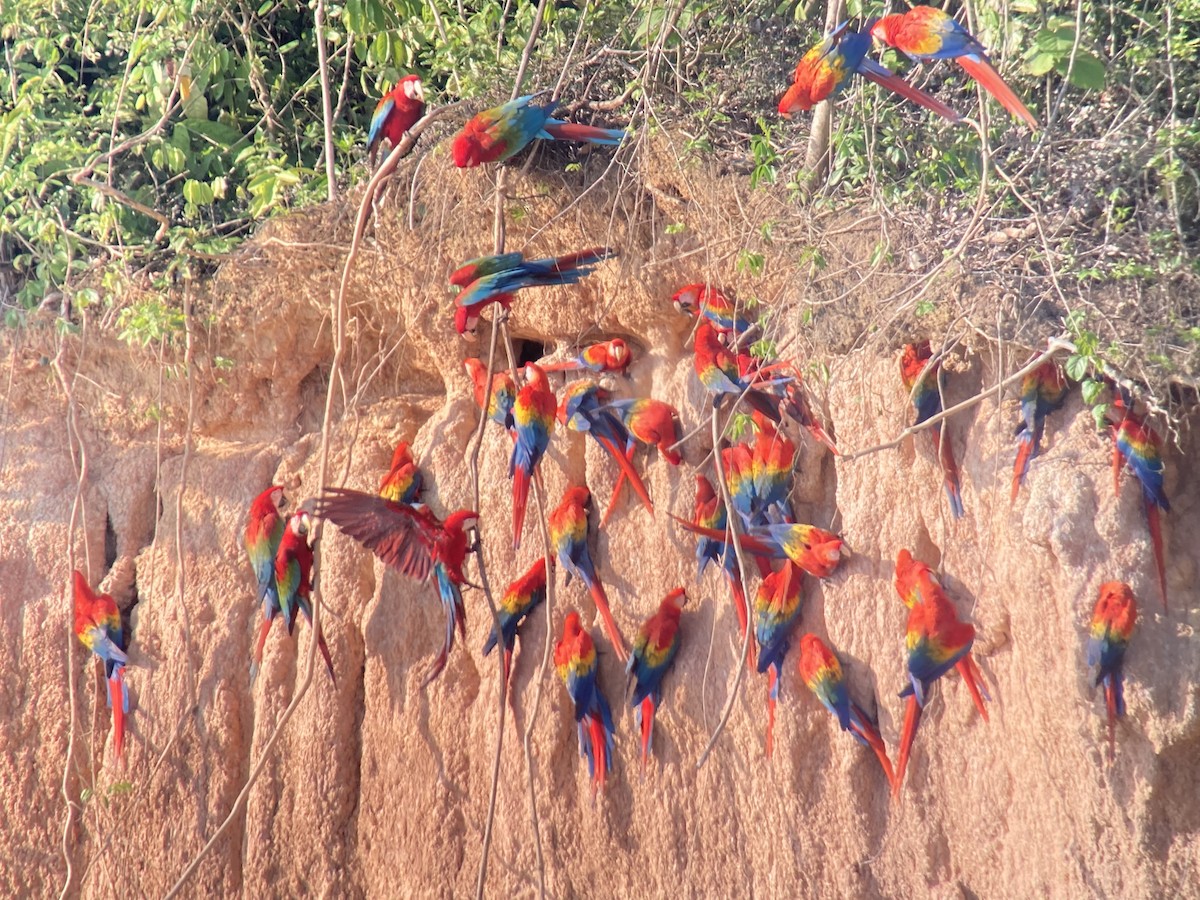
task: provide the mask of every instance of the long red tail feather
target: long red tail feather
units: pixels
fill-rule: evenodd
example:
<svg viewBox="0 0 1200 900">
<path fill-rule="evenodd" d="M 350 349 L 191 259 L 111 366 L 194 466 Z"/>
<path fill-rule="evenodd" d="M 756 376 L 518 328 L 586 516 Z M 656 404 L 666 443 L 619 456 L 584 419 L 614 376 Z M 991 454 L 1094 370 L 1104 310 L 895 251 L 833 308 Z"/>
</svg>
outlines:
<svg viewBox="0 0 1200 900">
<path fill-rule="evenodd" d="M 612 644 L 617 655 L 622 662 L 628 661 L 628 651 L 611 612 L 603 585 L 597 580 L 588 585 L 595 604 L 601 616 L 604 631 Z"/>
<path fill-rule="evenodd" d="M 976 708 L 985 722 L 990 721 L 984 702 L 983 694 L 987 692 L 981 690 L 981 674 L 970 652 L 957 662 L 956 668 L 966 684 Z"/>
<path fill-rule="evenodd" d="M 123 762 L 123 751 L 125 727 L 124 692 L 124 668 L 117 668 L 110 680 L 108 688 L 112 703 L 113 717 L 113 736 L 115 757 L 118 763 Z"/>
<path fill-rule="evenodd" d="M 965 71 L 988 91 L 1010 113 L 1026 122 L 1030 127 L 1035 129 L 1039 127 L 1038 121 L 1001 77 L 994 67 L 984 59 L 970 56 L 960 56 L 956 60 Z"/>
<path fill-rule="evenodd" d="M 641 760 L 643 774 L 647 766 L 652 746 L 652 739 L 656 706 L 652 696 L 647 696 L 642 700 L 641 707 Z"/>
<path fill-rule="evenodd" d="M 858 717 L 852 726 L 867 742 L 876 755 L 890 787 L 894 792 L 896 789 L 896 775 L 881 736 L 878 731 L 869 721 L 861 711 L 857 711 Z"/>
<path fill-rule="evenodd" d="M 774 666 L 768 670 L 769 681 L 768 686 L 769 690 L 768 699 L 768 714 L 766 736 L 766 755 L 768 759 L 772 758 L 774 745 L 773 734 L 775 719 L 775 709 L 776 705 L 775 692 L 775 687 L 777 676 Z"/>
<path fill-rule="evenodd" d="M 1027 431 L 1020 434 L 1017 455 L 1014 463 L 1011 489 L 1010 504 L 1015 502 L 1017 497 L 1031 457 L 1034 444 L 1032 434 Z"/>
<path fill-rule="evenodd" d="M 745 641 L 747 631 L 749 610 L 745 594 L 740 579 L 727 572 L 727 576 L 729 580 L 739 625 L 739 637 Z M 752 633 L 749 639 L 747 658 L 747 666 L 751 672 L 756 671 L 757 644 Z"/>
<path fill-rule="evenodd" d="M 514 549 L 519 549 L 530 485 L 530 475 L 518 466 L 514 472 L 513 485 L 513 517 L 514 532 L 513 545 Z"/>
<path fill-rule="evenodd" d="M 860 68 L 859 73 L 868 79 L 894 92 L 908 100 L 932 111 L 954 124 L 962 120 L 959 114 L 952 108 L 912 85 L 899 76 L 892 74 L 887 76 Z"/>
<path fill-rule="evenodd" d="M 617 464 L 621 472 L 642 501 L 644 506 L 653 514 L 654 508 L 646 488 L 640 476 L 625 453 L 624 448 L 619 448 L 607 439 L 601 438 L 597 439 Z"/>
<path fill-rule="evenodd" d="M 1145 506 L 1147 523 L 1151 538 L 1164 612 L 1168 609 L 1164 551 L 1159 508 L 1152 502 L 1146 499 Z"/>
<path fill-rule="evenodd" d="M 895 770 L 895 780 L 893 784 L 893 796 L 899 796 L 906 772 L 909 757 L 919 725 L 922 710 L 914 694 L 908 696 L 899 752 Z"/>
<path fill-rule="evenodd" d="M 330 652 L 324 636 L 322 632 L 318 632 L 317 639 L 318 643 L 318 647 L 324 660 L 332 682 L 336 687 L 336 680 Z"/>
<path fill-rule="evenodd" d="M 605 790 L 608 765 L 607 752 L 607 738 L 602 721 L 598 716 L 590 715 L 588 725 L 591 738 L 594 760 L 593 799 L 597 787 L 602 794 Z"/>
</svg>

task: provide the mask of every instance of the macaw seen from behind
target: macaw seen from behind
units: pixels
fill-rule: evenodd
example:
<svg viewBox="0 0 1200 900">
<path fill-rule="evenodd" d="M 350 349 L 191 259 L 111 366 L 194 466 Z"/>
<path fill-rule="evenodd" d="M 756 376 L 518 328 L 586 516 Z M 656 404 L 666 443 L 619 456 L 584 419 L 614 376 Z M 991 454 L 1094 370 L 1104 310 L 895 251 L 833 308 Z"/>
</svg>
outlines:
<svg viewBox="0 0 1200 900">
<path fill-rule="evenodd" d="M 1119 582 L 1108 582 L 1101 585 L 1098 600 L 1093 612 L 1087 651 L 1087 664 L 1096 668 L 1095 685 L 1104 685 L 1108 725 L 1109 759 L 1113 760 L 1115 753 L 1115 732 L 1116 720 L 1125 714 L 1122 670 L 1125 653 L 1137 619 L 1137 604 L 1130 585 Z"/>
<path fill-rule="evenodd" d="M 606 129 L 566 122 L 550 117 L 559 102 L 554 100 L 542 105 L 533 102 L 536 94 L 523 96 L 477 114 L 467 122 L 452 143 L 451 152 L 455 165 L 460 168 L 469 168 L 510 158 L 537 139 L 573 141 L 595 144 L 619 145 L 628 135 L 621 129 Z"/>
<path fill-rule="evenodd" d="M 661 602 L 657 612 L 641 625 L 626 667 L 632 689 L 630 704 L 634 708 L 641 735 L 642 768 L 644 773 L 651 752 L 655 712 L 662 699 L 662 680 L 674 661 L 680 642 L 679 628 L 682 610 L 687 598 L 685 590 L 680 587 L 671 590 Z"/>
<path fill-rule="evenodd" d="M 74 570 L 73 578 L 74 631 L 79 640 L 104 663 L 107 691 L 107 702 L 113 713 L 113 742 L 115 758 L 118 764 L 122 763 L 126 716 L 129 708 L 128 690 L 125 680 L 125 668 L 128 662 L 126 640 L 118 607 L 110 595 L 94 593 L 80 571 Z"/>
<path fill-rule="evenodd" d="M 610 708 L 599 687 L 597 653 L 591 636 L 582 626 L 579 614 L 572 610 L 565 619 L 562 636 L 555 646 L 554 661 L 557 673 L 567 689 L 573 704 L 581 756 L 586 756 L 593 785 L 593 800 L 597 788 L 603 791 L 608 773 L 612 766 L 613 734 L 614 730 Z"/>
</svg>

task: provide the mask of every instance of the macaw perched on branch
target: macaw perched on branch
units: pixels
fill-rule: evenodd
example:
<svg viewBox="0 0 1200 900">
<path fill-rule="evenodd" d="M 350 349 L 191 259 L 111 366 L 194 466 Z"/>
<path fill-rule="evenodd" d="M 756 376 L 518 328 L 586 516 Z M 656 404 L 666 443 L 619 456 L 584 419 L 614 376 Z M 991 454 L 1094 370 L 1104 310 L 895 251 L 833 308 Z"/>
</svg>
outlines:
<svg viewBox="0 0 1200 900">
<path fill-rule="evenodd" d="M 708 322 L 718 334 L 732 334 L 736 340 L 756 325 L 756 321 L 748 315 L 747 307 L 739 304 L 724 294 L 720 289 L 706 283 L 693 283 L 682 286 L 672 297 L 673 304 L 677 310 L 695 318 L 699 317 Z"/>
<path fill-rule="evenodd" d="M 513 481 L 513 549 L 519 549 L 530 483 L 549 444 L 554 425 L 556 402 L 545 373 L 535 364 L 527 363 L 523 371 L 526 382 L 517 393 L 512 412 L 512 417 L 516 436 L 509 466 L 509 476 Z"/>
<path fill-rule="evenodd" d="M 376 495 L 344 488 L 328 488 L 316 501 L 315 514 L 330 521 L 377 556 L 386 565 L 419 582 L 426 582 L 432 573 L 446 617 L 445 639 L 441 650 L 424 682 L 428 685 L 444 668 L 453 644 L 455 624 L 465 638 L 465 612 L 460 587 L 467 583 L 463 569 L 469 546 L 467 531 L 477 525 L 477 512 L 459 510 L 449 515 L 443 524 L 426 505 L 411 505 L 390 501 Z"/>
<path fill-rule="evenodd" d="M 595 264 L 619 255 L 619 251 L 604 246 L 552 258 L 525 260 L 519 252 L 470 260 L 451 275 L 451 284 L 462 288 L 456 299 L 455 327 L 458 333 L 469 340 L 474 340 L 477 322 L 484 308 L 493 303 L 500 303 L 507 311 L 517 291 L 529 287 L 575 284 L 591 273 Z"/>
<path fill-rule="evenodd" d="M 779 399 L 764 391 L 785 383 L 789 378 L 764 380 L 752 375 L 743 375 L 737 357 L 720 342 L 717 332 L 707 320 L 702 320 L 696 328 L 694 344 L 694 369 L 701 383 L 714 397 L 714 404 L 719 406 L 721 399 L 727 394 L 737 398 L 745 394 L 746 403 L 773 421 L 779 422 Z"/>
<path fill-rule="evenodd" d="M 911 606 L 906 629 L 906 643 L 908 654 L 909 685 L 899 695 L 908 698 L 892 795 L 899 795 L 904 778 L 909 757 L 929 691 L 935 681 L 964 660 L 969 660 L 966 669 L 959 667 L 972 690 L 973 698 L 980 688 L 975 681 L 977 673 L 969 655 L 975 636 L 974 626 L 960 621 L 953 606 L 935 581 L 920 577 L 915 603 Z"/>
<path fill-rule="evenodd" d="M 680 439 L 679 413 L 667 403 L 649 398 L 611 401 L 604 409 L 617 414 L 628 433 L 624 447 L 624 455 L 631 465 L 635 450 L 635 440 L 649 447 L 657 447 L 661 456 L 671 465 L 679 466 L 683 458 L 675 446 Z M 613 513 L 621 489 L 628 477 L 623 467 L 608 508 L 602 520 L 603 525 Z"/>
<path fill-rule="evenodd" d="M 510 374 L 505 370 L 493 373 L 491 390 L 488 399 L 487 415 L 490 420 L 502 426 L 515 441 L 516 434 L 513 428 L 512 411 L 515 401 L 516 389 Z M 464 368 L 471 380 L 476 404 L 482 409 L 486 392 L 487 367 L 476 358 L 468 358 L 464 360 Z"/>
<path fill-rule="evenodd" d="M 895 568 L 894 584 L 898 594 L 907 607 L 911 607 L 937 593 L 949 602 L 939 581 L 930 566 L 914 558 L 907 549 L 902 548 L 898 553 Z M 985 722 L 990 720 L 984 701 L 991 699 L 973 656 L 968 652 L 955 665 L 970 693 L 975 707 Z"/>
<path fill-rule="evenodd" d="M 916 413 L 915 426 L 942 412 L 942 404 L 938 383 L 940 361 L 930 364 L 933 355 L 928 340 L 917 344 L 906 344 L 903 350 L 900 363 L 902 381 L 912 400 Z M 949 434 L 943 434 L 941 423 L 931 428 L 935 453 L 943 469 L 945 489 L 954 518 L 961 518 L 964 513 L 961 495 L 959 474 Z"/>
<path fill-rule="evenodd" d="M 642 769 L 644 773 L 651 751 L 655 712 L 662 699 L 662 679 L 672 664 L 680 645 L 679 627 L 682 609 L 688 598 L 684 589 L 680 587 L 671 590 L 661 602 L 657 612 L 641 625 L 625 670 L 633 687 L 630 705 L 634 708 L 641 735 Z"/>
<path fill-rule="evenodd" d="M 1137 620 L 1137 604 L 1130 585 L 1116 581 L 1102 584 L 1092 618 L 1087 653 L 1087 665 L 1097 667 L 1095 685 L 1104 684 L 1107 713 L 1110 761 L 1115 757 L 1115 733 L 1116 719 L 1125 715 L 1122 667 L 1127 646 Z"/>
<path fill-rule="evenodd" d="M 1067 386 L 1063 371 L 1057 363 L 1049 360 L 1022 378 L 1020 393 L 1021 420 L 1017 427 L 1018 449 L 1014 465 L 1010 502 L 1014 502 L 1024 481 L 1031 460 L 1039 454 L 1047 415 L 1062 406 L 1066 398 Z"/>
<path fill-rule="evenodd" d="M 1164 464 L 1162 457 L 1162 438 L 1140 417 L 1118 403 L 1123 416 L 1119 422 L 1111 426 L 1114 444 L 1113 455 L 1114 491 L 1119 492 L 1120 473 L 1126 462 L 1139 481 L 1148 529 L 1150 533 L 1164 612 L 1167 608 L 1167 590 L 1162 530 L 1159 510 L 1170 512 L 1170 505 L 1163 489 Z"/>
<path fill-rule="evenodd" d="M 776 706 L 783 669 L 783 662 L 790 645 L 790 635 L 801 608 L 801 593 L 802 573 L 799 567 L 788 561 L 781 569 L 766 576 L 760 584 L 755 599 L 755 634 L 760 647 L 757 665 L 758 673 L 769 672 L 768 719 L 766 737 L 766 754 L 769 759 L 773 753 L 773 734 Z"/>
<path fill-rule="evenodd" d="M 594 144 L 619 145 L 627 136 L 626 131 L 581 125 L 550 118 L 558 103 L 555 99 L 542 106 L 532 102 L 538 93 L 516 98 L 501 105 L 478 113 L 466 123 L 453 142 L 451 150 L 455 165 L 460 168 L 469 168 L 488 163 L 504 161 L 518 153 L 536 139 L 573 141 Z"/>
<path fill-rule="evenodd" d="M 697 541 L 696 556 L 698 564 L 697 581 L 701 579 L 710 562 L 719 562 L 729 584 L 739 625 L 739 637 L 745 640 L 748 623 L 749 608 L 742 581 L 740 569 L 732 542 L 724 539 L 720 540 L 700 534 Z M 706 475 L 698 474 L 696 478 L 696 491 L 693 524 L 708 531 L 725 534 L 727 530 L 727 513 L 723 502 Z M 756 665 L 756 645 L 752 635 L 749 643 L 747 659 L 748 666 L 753 670 Z"/>
<path fill-rule="evenodd" d="M 411 504 L 418 502 L 422 481 L 422 474 L 412 459 L 409 443 L 402 441 L 396 445 L 389 470 L 380 481 L 379 494 L 385 499 L 400 503 Z"/>
<path fill-rule="evenodd" d="M 423 116 L 425 109 L 423 85 L 419 76 L 410 74 L 402 78 L 393 89 L 380 100 L 375 109 L 370 125 L 367 147 L 370 164 L 374 167 L 378 150 L 385 138 L 392 148 L 398 145 L 406 132 Z"/>
<path fill-rule="evenodd" d="M 589 490 L 583 486 L 568 486 L 560 503 L 549 515 L 549 528 L 551 543 L 565 571 L 567 584 L 572 576 L 579 578 L 587 587 L 599 612 L 605 632 L 622 662 L 628 659 L 628 651 L 611 612 L 605 590 L 597 575 L 588 547 L 588 510 L 591 498 Z"/>
<path fill-rule="evenodd" d="M 282 612 L 275 576 L 275 560 L 284 530 L 284 520 L 276 504 L 275 495 L 283 492 L 283 486 L 272 485 L 257 496 L 251 504 L 244 540 L 245 545 L 257 582 L 256 603 L 261 604 L 263 616 L 252 659 L 251 672 L 252 678 L 261 664 L 263 648 L 274 618 Z"/>
<path fill-rule="evenodd" d="M 107 686 L 107 702 L 113 713 L 113 738 L 115 758 L 119 765 L 123 759 L 123 748 L 126 716 L 129 710 L 128 690 L 124 676 L 127 663 L 127 640 L 123 630 L 119 609 L 111 595 L 94 593 L 82 573 L 75 569 L 73 578 L 74 631 L 79 640 L 104 663 Z"/>
<path fill-rule="evenodd" d="M 807 111 L 821 101 L 834 98 L 849 82 L 856 73 L 873 82 L 889 89 L 903 97 L 934 112 L 955 124 L 962 119 L 955 110 L 894 74 L 884 66 L 865 57 L 871 46 L 871 34 L 852 31 L 844 22 L 807 51 L 796 66 L 792 84 L 779 102 L 778 112 L 788 118 L 800 110 Z"/>
<path fill-rule="evenodd" d="M 589 775 L 593 781 L 593 800 L 597 786 L 603 792 L 607 774 L 611 770 L 614 730 L 610 708 L 601 691 L 597 679 L 598 675 L 597 656 L 592 637 L 582 628 L 579 613 L 572 611 L 565 618 L 562 638 L 555 645 L 554 658 L 556 670 L 566 687 L 573 703 L 581 756 L 587 756 Z"/>
<path fill-rule="evenodd" d="M 626 370 L 632 361 L 632 357 L 625 341 L 619 337 L 609 340 L 592 344 L 580 351 L 574 359 L 541 364 L 544 371 L 548 372 L 586 370 L 596 374 L 608 372 L 627 374 Z"/>
<path fill-rule="evenodd" d="M 801 637 L 798 667 L 801 678 L 826 709 L 836 717 L 842 730 L 851 733 L 854 738 L 875 752 L 891 789 L 895 787 L 895 774 L 885 746 L 876 726 L 859 706 L 851 701 L 838 657 L 815 634 L 807 633 Z"/>
<path fill-rule="evenodd" d="M 547 593 L 546 558 L 536 559 L 525 573 L 509 585 L 499 604 L 498 614 L 504 650 L 504 679 L 507 684 L 511 670 L 511 659 L 520 625 L 525 621 L 535 608 L 545 600 Z M 499 641 L 494 625 L 482 650 L 484 656 L 488 656 Z M 549 565 L 554 566 L 552 557 Z"/>
<path fill-rule="evenodd" d="M 305 510 L 299 510 L 290 517 L 284 530 L 275 559 L 275 576 L 279 592 L 280 605 L 289 636 L 293 634 L 296 612 L 300 612 L 311 627 L 312 615 L 311 597 L 313 553 L 308 541 L 310 526 L 310 516 Z M 336 686 L 336 679 L 328 646 L 321 630 L 316 633 L 318 647 L 323 657 L 332 681 Z"/>
<path fill-rule="evenodd" d="M 614 410 L 608 409 L 612 399 L 610 392 L 595 382 L 582 379 L 569 384 L 557 411 L 557 420 L 572 430 L 588 433 L 617 463 L 620 473 L 609 506 L 601 523 L 602 528 L 614 510 L 622 485 L 628 481 L 646 508 L 653 514 L 653 504 L 643 480 L 632 464 L 632 438 Z"/>
<path fill-rule="evenodd" d="M 869 30 L 872 37 L 912 57 L 925 61 L 937 59 L 953 59 L 1012 115 L 1024 121 L 1033 129 L 1039 128 L 1038 121 L 1001 77 L 992 65 L 982 44 L 947 13 L 941 9 L 928 6 L 914 6 L 904 13 L 885 16 L 872 24 Z"/>
</svg>

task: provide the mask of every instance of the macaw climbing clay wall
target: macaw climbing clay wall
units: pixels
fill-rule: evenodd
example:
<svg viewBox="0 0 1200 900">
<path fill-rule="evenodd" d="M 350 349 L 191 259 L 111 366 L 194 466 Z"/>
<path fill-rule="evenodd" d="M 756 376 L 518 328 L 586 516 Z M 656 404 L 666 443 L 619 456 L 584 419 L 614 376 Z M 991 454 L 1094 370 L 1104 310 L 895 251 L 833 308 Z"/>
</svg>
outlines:
<svg viewBox="0 0 1200 900">
<path fill-rule="evenodd" d="M 902 728 L 906 613 L 892 586 L 893 559 L 902 547 L 934 566 L 960 615 L 979 629 L 974 651 L 993 701 L 984 724 L 957 675 L 942 679 L 927 707 L 900 798 L 893 800 L 874 756 L 841 731 L 798 679 L 794 647 L 784 670 L 773 760 L 765 760 L 766 677 L 746 672 L 727 727 L 703 768 L 696 765 L 739 669 L 736 616 L 719 571 L 695 582 L 694 540 L 667 515 L 691 516 L 696 468 L 712 448 L 707 426 L 687 443 L 679 469 L 654 456 L 643 466 L 656 514 L 628 497 L 591 545 L 617 621 L 628 639 L 672 586 L 687 586 L 682 648 L 666 683 L 649 771 L 640 775 L 633 712 L 620 700 L 625 674 L 606 646 L 587 590 L 558 576 L 552 616 L 556 637 L 567 609 L 581 610 L 601 649 L 600 679 L 617 715 L 616 762 L 606 793 L 593 800 L 566 693 L 551 671 L 538 680 L 547 633 L 543 608 L 524 627 L 515 658 L 487 888 L 495 896 L 536 894 L 540 875 L 528 793 L 534 786 L 545 884 L 551 896 L 1182 896 L 1200 884 L 1200 606 L 1193 535 L 1200 531 L 1194 412 L 1166 449 L 1168 612 L 1161 607 L 1140 497 L 1129 480 L 1114 494 L 1109 448 L 1075 390 L 1048 421 L 1044 447 L 1015 502 L 1009 502 L 1016 400 L 993 386 L 1029 358 L 1028 350 L 966 333 L 947 359 L 946 404 L 986 393 L 947 426 L 962 468 L 963 519 L 950 517 L 927 434 L 855 459 L 839 459 L 790 425 L 800 449 L 792 496 L 799 519 L 839 532 L 853 552 L 830 579 L 805 579 L 800 625 L 838 648 L 854 698 L 872 714 L 893 754 Z M 225 818 L 255 761 L 267 757 L 244 814 L 219 841 L 184 892 L 192 896 L 465 896 L 475 890 L 497 732 L 498 667 L 479 653 L 492 623 L 477 591 L 467 591 L 467 634 L 437 681 L 421 686 L 444 627 L 432 589 L 400 577 L 331 526 L 324 531 L 319 576 L 337 686 L 317 666 L 307 695 L 269 752 L 266 743 L 303 676 L 310 631 L 273 629 L 257 680 L 248 671 L 259 615 L 240 538 L 250 500 L 272 482 L 285 485 L 288 511 L 317 491 L 321 420 L 333 356 L 330 308 L 351 234 L 352 211 L 339 206 L 276 221 L 189 295 L 207 314 L 195 317 L 190 378 L 180 339 L 159 354 L 120 344 L 96 322 L 56 342 L 52 327 L 7 337 L 0 459 L 0 647 L 7 662 L 0 670 L 0 894 L 81 896 L 162 896 Z M 889 442 L 911 419 L 898 371 L 899 345 L 920 337 L 945 342 L 952 324 L 935 316 L 920 325 L 857 298 L 887 298 L 906 274 L 865 263 L 881 227 L 870 215 L 820 223 L 776 213 L 835 264 L 804 279 L 792 246 L 765 244 L 738 223 L 761 218 L 763 198 L 733 196 L 705 173 L 670 172 L 633 186 L 591 162 L 577 176 L 512 176 L 508 244 L 542 256 L 606 242 L 623 253 L 577 286 L 522 295 L 512 313 L 516 339 L 563 355 L 578 342 L 621 335 L 635 352 L 628 379 L 612 380 L 622 396 L 654 396 L 678 407 L 686 429 L 708 422 L 709 401 L 692 374 L 688 320 L 668 303 L 678 285 L 709 278 L 775 305 L 778 353 L 800 360 L 822 418 L 845 453 Z M 440 512 L 473 504 L 469 454 L 477 413 L 460 360 L 481 351 L 454 335 L 445 275 L 462 260 L 491 250 L 489 179 L 429 170 L 399 182 L 381 206 L 350 282 L 348 340 L 331 433 L 330 483 L 373 490 L 398 439 L 412 441 L 431 507 Z M 132 620 L 125 769 L 114 766 L 103 680 L 70 631 L 69 575 L 75 565 L 113 594 Z M 1107 763 L 1104 706 L 1085 665 L 1086 627 L 1102 581 L 1129 581 L 1142 610 L 1126 659 L 1127 715 L 1117 728 L 1115 762 Z M 489 426 L 480 452 L 483 558 L 497 593 L 542 553 L 536 529 L 513 554 L 507 435 Z M 587 482 L 603 506 L 617 481 L 614 463 L 581 433 L 557 431 L 541 469 L 551 506 L 569 483 Z M 930 287 L 934 296 L 977 296 L 993 289 L 955 268 Z M 531 726 L 530 772 L 520 737 Z"/>
</svg>

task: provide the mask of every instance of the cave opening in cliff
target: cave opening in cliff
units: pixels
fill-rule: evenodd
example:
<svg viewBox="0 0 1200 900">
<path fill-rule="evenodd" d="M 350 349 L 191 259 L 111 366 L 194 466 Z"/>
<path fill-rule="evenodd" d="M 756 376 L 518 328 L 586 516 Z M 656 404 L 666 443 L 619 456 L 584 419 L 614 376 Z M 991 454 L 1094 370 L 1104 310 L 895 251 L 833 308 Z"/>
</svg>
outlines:
<svg viewBox="0 0 1200 900">
<path fill-rule="evenodd" d="M 515 360 L 518 369 L 526 364 L 531 362 L 536 363 L 543 359 L 547 351 L 545 343 L 532 338 L 522 338 L 514 337 L 512 341 Z"/>
</svg>

